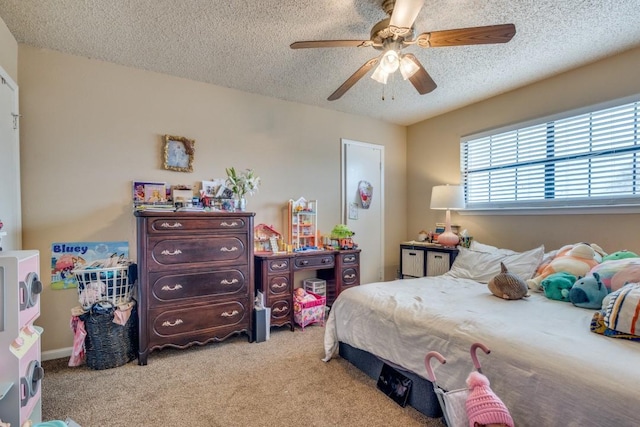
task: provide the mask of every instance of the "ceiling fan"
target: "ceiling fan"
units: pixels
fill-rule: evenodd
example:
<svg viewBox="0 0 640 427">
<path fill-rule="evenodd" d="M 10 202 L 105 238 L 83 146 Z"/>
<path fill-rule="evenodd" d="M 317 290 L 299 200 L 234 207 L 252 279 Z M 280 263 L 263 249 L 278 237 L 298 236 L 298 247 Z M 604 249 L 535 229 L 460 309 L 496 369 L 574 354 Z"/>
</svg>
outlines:
<svg viewBox="0 0 640 427">
<path fill-rule="evenodd" d="M 388 77 L 399 69 L 404 79 L 409 80 L 421 95 L 432 92 L 437 86 L 416 57 L 410 53 L 402 53 L 403 49 L 414 44 L 423 48 L 502 43 L 510 41 L 516 32 L 515 26 L 511 24 L 484 26 L 421 33 L 415 38 L 413 24 L 424 3 L 424 0 L 383 0 L 381 9 L 390 16 L 375 24 L 371 30 L 369 40 L 334 40 L 296 41 L 289 46 L 293 49 L 339 47 L 371 47 L 384 52 L 378 56 L 369 60 L 353 74 L 333 93 L 328 97 L 329 101 L 337 100 L 374 67 L 378 65 L 372 76 L 378 82 L 386 84 Z"/>
</svg>

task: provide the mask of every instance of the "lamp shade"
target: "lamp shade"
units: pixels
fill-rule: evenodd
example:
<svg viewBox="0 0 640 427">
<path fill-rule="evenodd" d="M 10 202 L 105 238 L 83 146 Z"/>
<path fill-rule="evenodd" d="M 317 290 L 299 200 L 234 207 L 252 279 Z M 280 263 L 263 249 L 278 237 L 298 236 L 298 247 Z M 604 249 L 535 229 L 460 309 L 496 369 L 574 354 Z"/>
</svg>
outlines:
<svg viewBox="0 0 640 427">
<path fill-rule="evenodd" d="M 462 186 L 456 185 L 440 185 L 432 187 L 432 191 L 430 209 L 449 210 L 465 209 L 465 204 L 464 191 Z"/>
</svg>

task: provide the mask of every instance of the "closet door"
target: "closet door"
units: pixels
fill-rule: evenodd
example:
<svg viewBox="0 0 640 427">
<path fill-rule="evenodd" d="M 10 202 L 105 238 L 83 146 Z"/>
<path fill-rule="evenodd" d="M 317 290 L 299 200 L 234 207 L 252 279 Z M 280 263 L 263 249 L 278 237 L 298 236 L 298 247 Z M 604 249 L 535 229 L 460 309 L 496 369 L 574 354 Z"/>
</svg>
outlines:
<svg viewBox="0 0 640 427">
<path fill-rule="evenodd" d="M 18 112 L 18 87 L 1 66 L 0 69 L 0 154 L 0 201 L 0 219 L 4 224 L 0 234 L 1 241 L 0 246 L 5 250 L 21 250 L 21 204 L 20 181 L 19 129 Z"/>
</svg>

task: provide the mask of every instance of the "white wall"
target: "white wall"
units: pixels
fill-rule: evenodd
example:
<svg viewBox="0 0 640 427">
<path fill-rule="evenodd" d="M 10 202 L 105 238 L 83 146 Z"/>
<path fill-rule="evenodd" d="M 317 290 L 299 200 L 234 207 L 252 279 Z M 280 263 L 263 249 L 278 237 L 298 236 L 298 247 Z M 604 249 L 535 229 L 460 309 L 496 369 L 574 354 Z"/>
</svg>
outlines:
<svg viewBox="0 0 640 427">
<path fill-rule="evenodd" d="M 44 261 L 43 270 L 46 274 L 53 241 L 80 241 L 127 240 L 135 260 L 135 224 L 132 212 L 132 180 L 145 180 L 194 185 L 201 181 L 225 176 L 225 167 L 253 168 L 264 182 L 258 194 L 248 198 L 248 209 L 256 212 L 255 224 L 266 223 L 282 231 L 282 208 L 290 198 L 318 199 L 320 206 L 319 229 L 327 234 L 340 221 L 340 139 L 344 138 L 384 145 L 386 153 L 387 224 L 384 231 L 387 244 L 385 263 L 388 278 L 393 278 L 398 264 L 397 247 L 406 234 L 406 222 L 393 219 L 406 217 L 406 128 L 366 118 L 264 97 L 206 84 L 26 46 L 19 45 L 22 120 L 23 218 L 23 247 L 41 250 Z M 72 335 L 68 327 L 71 308 L 77 304 L 76 289 L 51 291 L 45 276 L 40 324 L 48 326 L 42 340 L 44 351 L 72 346 Z M 166 171 L 161 168 L 162 137 L 165 133 L 195 139 L 194 173 Z"/>
</svg>

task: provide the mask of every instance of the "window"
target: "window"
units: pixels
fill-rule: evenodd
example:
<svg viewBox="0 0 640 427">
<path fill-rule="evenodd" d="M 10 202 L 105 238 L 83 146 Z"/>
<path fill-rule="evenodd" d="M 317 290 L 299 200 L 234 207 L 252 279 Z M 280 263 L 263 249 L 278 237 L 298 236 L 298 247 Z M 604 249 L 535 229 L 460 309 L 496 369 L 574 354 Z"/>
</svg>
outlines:
<svg viewBox="0 0 640 427">
<path fill-rule="evenodd" d="M 640 206 L 640 102 L 636 96 L 632 103 L 627 99 L 623 105 L 565 114 L 561 117 L 547 118 L 536 122 L 464 138 L 461 142 L 461 163 L 462 179 L 465 189 L 468 209 L 574 208 L 585 207 Z"/>
</svg>

